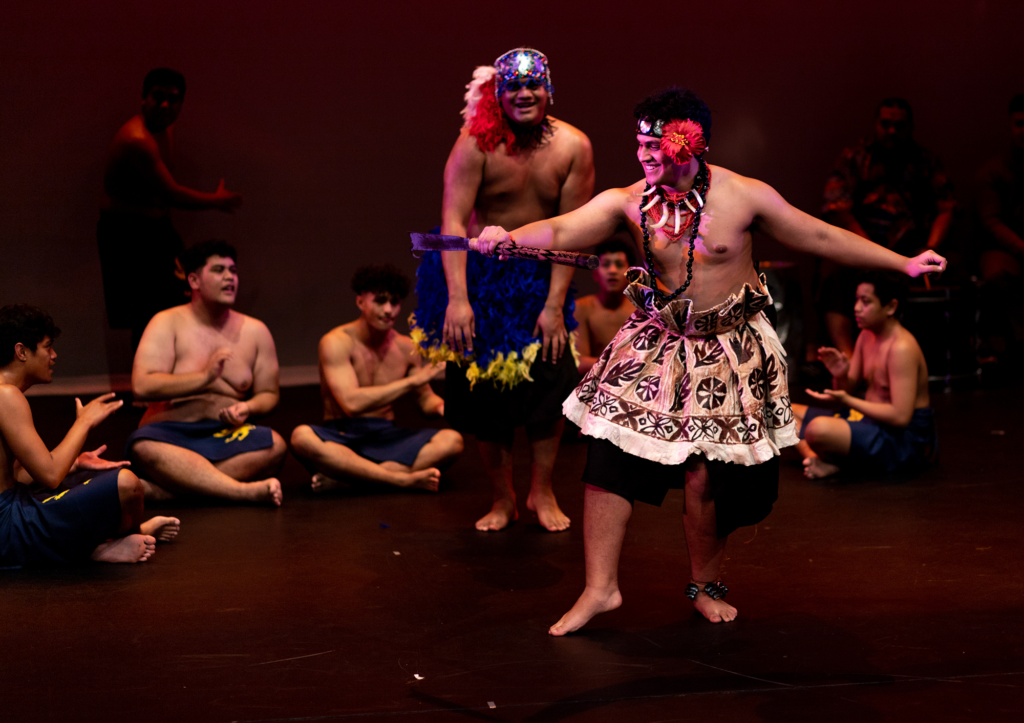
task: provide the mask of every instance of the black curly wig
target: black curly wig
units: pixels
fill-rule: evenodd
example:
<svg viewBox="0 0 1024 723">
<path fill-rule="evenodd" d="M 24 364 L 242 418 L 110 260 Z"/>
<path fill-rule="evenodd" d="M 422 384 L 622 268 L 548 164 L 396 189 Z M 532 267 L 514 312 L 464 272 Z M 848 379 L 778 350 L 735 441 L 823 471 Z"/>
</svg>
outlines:
<svg viewBox="0 0 1024 723">
<path fill-rule="evenodd" d="M 634 117 L 638 120 L 649 118 L 655 120 L 691 120 L 697 122 L 702 128 L 705 141 L 710 144 L 712 120 L 711 112 L 705 102 L 698 97 L 693 91 L 676 86 L 672 86 L 649 96 L 637 104 L 634 110 Z"/>
<path fill-rule="evenodd" d="M 394 299 L 402 300 L 408 295 L 410 288 L 410 281 L 404 274 L 391 264 L 363 266 L 356 270 L 351 283 L 352 290 L 358 295 L 365 293 L 386 294 Z"/>
</svg>

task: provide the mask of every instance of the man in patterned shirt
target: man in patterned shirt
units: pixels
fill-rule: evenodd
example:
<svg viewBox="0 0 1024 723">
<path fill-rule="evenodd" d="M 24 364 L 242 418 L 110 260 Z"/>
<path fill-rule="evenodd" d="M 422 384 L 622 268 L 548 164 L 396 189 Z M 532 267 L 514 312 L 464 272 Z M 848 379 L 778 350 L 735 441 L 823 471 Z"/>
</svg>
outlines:
<svg viewBox="0 0 1024 723">
<path fill-rule="evenodd" d="M 954 202 L 951 183 L 939 158 L 913 141 L 913 108 L 903 98 L 886 98 L 878 107 L 873 136 L 842 152 L 825 186 L 823 214 L 826 221 L 904 255 L 913 255 L 924 249 L 937 249 L 944 240 L 953 218 Z M 853 297 L 856 285 L 855 273 L 823 264 L 821 296 L 826 328 L 834 345 L 849 358 L 853 351 L 852 318 L 849 313 L 849 299 Z"/>
</svg>

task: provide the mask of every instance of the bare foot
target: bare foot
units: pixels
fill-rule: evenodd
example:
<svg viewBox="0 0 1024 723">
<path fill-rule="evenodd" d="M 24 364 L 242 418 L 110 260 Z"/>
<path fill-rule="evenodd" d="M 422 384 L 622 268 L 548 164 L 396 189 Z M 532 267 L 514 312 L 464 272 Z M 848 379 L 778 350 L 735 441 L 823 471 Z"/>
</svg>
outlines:
<svg viewBox="0 0 1024 723">
<path fill-rule="evenodd" d="M 711 623 L 730 622 L 735 620 L 738 614 L 738 610 L 721 599 L 715 600 L 703 592 L 699 592 L 697 596 L 693 602 L 694 608 L 707 618 Z"/>
<path fill-rule="evenodd" d="M 142 535 L 151 536 L 155 538 L 157 542 L 170 542 L 175 539 L 180 529 L 180 520 L 176 518 L 163 516 L 156 516 L 139 525 Z"/>
<path fill-rule="evenodd" d="M 621 606 L 622 602 L 620 590 L 616 587 L 608 591 L 593 591 L 589 588 L 585 589 L 583 593 L 571 609 L 556 623 L 548 630 L 549 634 L 553 636 L 563 636 L 579 629 L 592 619 L 595 615 L 613 610 Z"/>
<path fill-rule="evenodd" d="M 110 540 L 99 545 L 90 556 L 95 561 L 113 563 L 129 563 L 144 562 L 154 555 L 156 542 L 153 536 L 139 534 L 133 534 Z"/>
<path fill-rule="evenodd" d="M 340 481 L 318 472 L 312 476 L 311 488 L 314 493 L 319 493 L 332 490 L 341 485 Z"/>
<path fill-rule="evenodd" d="M 283 499 L 282 488 L 280 482 L 275 478 L 269 478 L 265 480 L 244 483 L 249 493 L 249 500 L 253 502 L 268 502 L 276 506 L 281 506 Z"/>
<path fill-rule="evenodd" d="M 441 474 L 440 470 L 433 468 L 398 475 L 404 480 L 398 484 L 402 487 L 422 489 L 427 491 L 434 492 L 438 492 Z"/>
<path fill-rule="evenodd" d="M 476 529 L 480 531 L 500 531 L 519 518 L 514 498 L 504 498 L 493 503 L 491 511 L 486 515 L 475 523 Z"/>
<path fill-rule="evenodd" d="M 808 479 L 820 479 L 829 477 L 835 475 L 840 471 L 840 467 L 826 462 L 816 455 L 812 457 L 808 457 L 803 460 L 804 474 Z"/>
<path fill-rule="evenodd" d="M 144 498 L 149 501 L 166 501 L 174 498 L 173 494 L 162 487 L 145 479 L 139 478 L 144 490 Z"/>
<path fill-rule="evenodd" d="M 551 492 L 543 493 L 535 493 L 531 491 L 526 504 L 528 509 L 535 512 L 541 525 L 549 531 L 555 532 L 564 531 L 570 527 L 570 519 L 562 512 L 557 503 L 554 496 Z"/>
</svg>

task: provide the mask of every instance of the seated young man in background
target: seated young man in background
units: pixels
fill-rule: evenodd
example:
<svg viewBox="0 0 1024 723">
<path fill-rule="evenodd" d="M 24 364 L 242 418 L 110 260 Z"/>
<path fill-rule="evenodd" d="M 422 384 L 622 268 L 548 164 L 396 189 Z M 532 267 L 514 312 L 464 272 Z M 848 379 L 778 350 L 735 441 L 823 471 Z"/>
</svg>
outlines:
<svg viewBox="0 0 1024 723">
<path fill-rule="evenodd" d="M 937 443 L 932 409 L 929 405 L 928 374 L 926 363 L 916 339 L 899 321 L 900 309 L 906 298 L 906 285 L 900 280 L 882 273 L 863 275 L 857 289 L 853 315 L 860 330 L 851 359 L 847 359 L 838 349 L 827 347 L 819 348 L 819 358 L 833 375 L 833 389 L 820 393 L 807 390 L 815 399 L 837 403 L 849 409 L 848 413 L 836 414 L 834 410 L 794 404 L 793 410 L 801 425 L 799 450 L 804 456 L 804 473 L 810 479 L 832 476 L 845 466 L 880 472 L 891 472 L 920 465 L 932 457 Z M 867 386 L 863 399 L 852 395 L 862 381 Z"/>
<path fill-rule="evenodd" d="M 75 562 L 91 558 L 96 561 L 133 563 L 146 561 L 154 554 L 156 541 L 171 541 L 178 533 L 179 519 L 159 516 L 143 522 L 143 488 L 138 478 L 121 464 L 100 459 L 104 446 L 91 453 L 80 454 L 89 432 L 124 404 L 111 393 L 100 396 L 84 406 L 76 397 L 77 418 L 62 442 L 50 452 L 36 430 L 25 392 L 33 385 L 51 383 L 56 354 L 52 345 L 59 332 L 48 313 L 29 305 L 13 305 L 0 309 L 0 568 Z M 70 471 L 96 469 L 96 475 L 67 490 L 56 491 Z M 34 497 L 30 486 L 35 483 L 55 492 L 41 501 Z"/>
<path fill-rule="evenodd" d="M 574 316 L 579 326 L 576 333 L 576 347 L 579 354 L 579 373 L 584 376 L 591 369 L 606 347 L 633 312 L 635 308 L 623 293 L 627 285 L 626 272 L 634 263 L 632 249 L 626 242 L 613 238 L 597 245 L 595 253 L 599 258 L 599 267 L 593 270 L 593 276 L 599 287 L 598 293 L 581 298 L 576 301 Z"/>
<path fill-rule="evenodd" d="M 183 264 L 191 291 L 191 302 L 157 313 L 145 329 L 136 354 L 132 376 L 132 389 L 137 399 L 150 402 L 148 410 L 126 444 L 126 452 L 147 484 L 146 495 L 158 499 L 182 493 L 212 496 L 231 500 L 281 505 L 281 484 L 275 477 L 288 450 L 284 439 L 270 428 L 249 424 L 251 418 L 270 413 L 279 401 L 278 362 L 273 338 L 264 323 L 233 310 L 238 286 L 237 251 L 225 241 L 203 241 L 185 252 Z"/>
<path fill-rule="evenodd" d="M 453 463 L 463 449 L 462 435 L 451 429 L 404 430 L 394 424 L 393 402 L 412 392 L 423 414 L 437 418 L 444 415 L 444 401 L 432 391 L 429 382 L 440 369 L 435 365 L 426 365 L 414 351 L 414 341 L 392 329 L 409 288 L 409 282 L 396 268 L 388 265 L 358 268 L 351 282 L 360 316 L 356 320 L 333 329 L 322 337 L 318 351 L 324 421 L 323 426 L 305 425 L 295 428 L 291 438 L 293 453 L 314 470 L 312 490 L 318 492 L 334 488 L 340 480 L 368 481 L 437 492 L 442 469 Z"/>
</svg>

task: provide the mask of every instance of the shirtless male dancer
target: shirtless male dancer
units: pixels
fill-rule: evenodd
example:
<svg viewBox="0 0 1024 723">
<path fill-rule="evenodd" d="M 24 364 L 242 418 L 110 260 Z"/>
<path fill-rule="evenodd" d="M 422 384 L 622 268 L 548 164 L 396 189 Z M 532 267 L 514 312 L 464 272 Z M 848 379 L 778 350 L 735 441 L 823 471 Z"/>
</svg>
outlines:
<svg viewBox="0 0 1024 723">
<path fill-rule="evenodd" d="M 475 523 L 479 531 L 499 531 L 519 517 L 513 483 L 512 444 L 515 428 L 525 427 L 531 453 L 531 490 L 526 504 L 547 531 L 565 531 L 571 522 L 558 505 L 550 482 L 563 426 L 561 401 L 579 380 L 566 331 L 574 328 L 569 291 L 574 269 L 526 261 L 502 264 L 478 257 L 467 260 L 466 252 L 442 252 L 443 272 L 435 257 L 426 256 L 419 272 L 417 320 L 429 342 L 455 351 L 446 371 L 446 419 L 455 429 L 475 436 L 494 490 L 491 511 Z M 547 57 L 535 50 L 520 47 L 499 57 L 493 66 L 477 67 L 466 97 L 465 123 L 445 167 L 441 233 L 473 237 L 489 224 L 514 227 L 567 212 L 584 204 L 593 193 L 594 171 L 590 141 L 580 130 L 547 114 L 554 94 Z M 424 300 L 433 288 L 447 289 L 447 304 L 437 305 L 434 316 L 425 312 Z M 501 298 L 494 295 L 496 287 L 505 291 Z"/>
<path fill-rule="evenodd" d="M 276 477 L 288 448 L 283 438 L 271 429 L 249 423 L 250 419 L 269 413 L 279 401 L 278 362 L 273 338 L 264 323 L 233 310 L 238 284 L 235 249 L 225 241 L 205 241 L 187 250 L 183 261 L 192 296 L 190 303 L 159 312 L 147 326 L 136 354 L 131 385 L 136 398 L 151 403 L 138 428 L 128 439 L 125 452 L 146 482 L 146 495 L 158 500 L 179 493 L 206 495 L 232 500 L 281 505 L 282 489 Z"/>
<path fill-rule="evenodd" d="M 767 515 L 777 495 L 779 448 L 798 442 L 788 395 L 784 350 L 763 312 L 772 302 L 753 266 L 751 230 L 755 228 L 794 249 L 827 257 L 843 264 L 899 271 L 914 276 L 944 270 L 946 260 L 929 250 L 911 260 L 795 209 L 768 185 L 703 161 L 711 130 L 711 111 L 693 92 L 674 87 L 645 99 L 636 107 L 638 156 L 645 178 L 626 188 L 606 190 L 577 211 L 508 232 L 499 226 L 483 229 L 475 246 L 490 255 L 500 243 L 569 251 L 581 250 L 626 228 L 645 257 L 645 269 L 631 269 L 627 295 L 638 308 L 565 404 L 566 416 L 591 437 L 587 466 L 584 523 L 587 587 L 571 610 L 548 630 L 561 636 L 582 627 L 595 615 L 621 606 L 617 572 L 620 550 L 634 498 L 660 505 L 668 488 L 684 486 L 684 524 L 691 570 L 686 594 L 710 622 L 732 621 L 738 612 L 722 599 L 728 589 L 718 581 L 728 533 L 742 525 L 755 524 Z"/>
<path fill-rule="evenodd" d="M 317 471 L 311 480 L 314 493 L 329 490 L 343 480 L 367 481 L 437 492 L 442 469 L 450 466 L 464 449 L 460 433 L 449 429 L 406 430 L 395 426 L 393 403 L 406 394 L 415 394 L 419 408 L 425 416 L 444 416 L 444 401 L 433 392 L 428 381 L 441 371 L 435 364 L 424 364 L 410 337 L 397 333 L 393 327 L 410 285 L 408 279 L 391 265 L 358 268 L 351 283 L 361 317 L 323 335 L 318 350 L 324 425 L 301 425 L 292 432 L 291 443 L 294 454 Z"/>
<path fill-rule="evenodd" d="M 860 330 L 851 359 L 835 348 L 825 347 L 818 350 L 819 358 L 833 375 L 833 388 L 822 392 L 807 391 L 813 398 L 842 407 L 842 411 L 794 404 L 793 410 L 801 429 L 798 450 L 804 457 L 804 473 L 810 479 L 830 477 L 848 466 L 864 471 L 890 472 L 920 466 L 934 454 L 937 443 L 933 412 L 929 405 L 928 372 L 924 356 L 914 336 L 899 322 L 900 305 L 906 298 L 906 285 L 899 279 L 875 272 L 863 275 L 856 289 L 854 316 Z M 861 384 L 867 384 L 863 399 L 854 395 Z"/>
<path fill-rule="evenodd" d="M 108 317 L 111 328 L 131 328 L 133 349 L 137 347 L 141 334 L 149 320 L 156 312 L 182 303 L 186 297 L 187 286 L 177 266 L 184 247 L 169 217 L 169 209 L 216 209 L 230 213 L 241 205 L 242 197 L 225 189 L 223 179 L 214 193 L 198 191 L 179 184 L 172 175 L 174 164 L 174 124 L 180 112 L 185 94 L 185 79 L 179 72 L 165 68 L 157 68 L 148 73 L 143 82 L 141 111 L 119 129 L 108 153 L 97 233 Z"/>
<path fill-rule="evenodd" d="M 577 299 L 574 315 L 578 324 L 576 346 L 580 356 L 579 370 L 582 375 L 588 373 L 603 351 L 634 311 L 634 307 L 623 293 L 627 285 L 626 272 L 633 264 L 632 249 L 619 239 L 610 239 L 597 245 L 594 253 L 599 258 L 599 266 L 591 272 L 599 288 L 598 293 Z"/>
<path fill-rule="evenodd" d="M 179 533 L 178 518 L 156 517 L 143 521 L 143 486 L 123 462 L 110 462 L 100 458 L 105 446 L 92 452 L 80 453 L 90 431 L 124 404 L 111 393 L 102 395 L 83 406 L 76 397 L 77 418 L 62 442 L 50 452 L 36 431 L 25 391 L 35 384 L 50 384 L 57 355 L 52 345 L 59 332 L 48 313 L 27 305 L 13 305 L 0 309 L 0 568 L 67 563 L 88 559 L 104 562 L 143 563 L 154 554 L 156 541 L 169 542 Z M 96 474 L 70 488 L 63 483 L 68 473 L 95 469 Z M 32 484 L 53 492 L 38 500 L 32 491 Z"/>
</svg>

